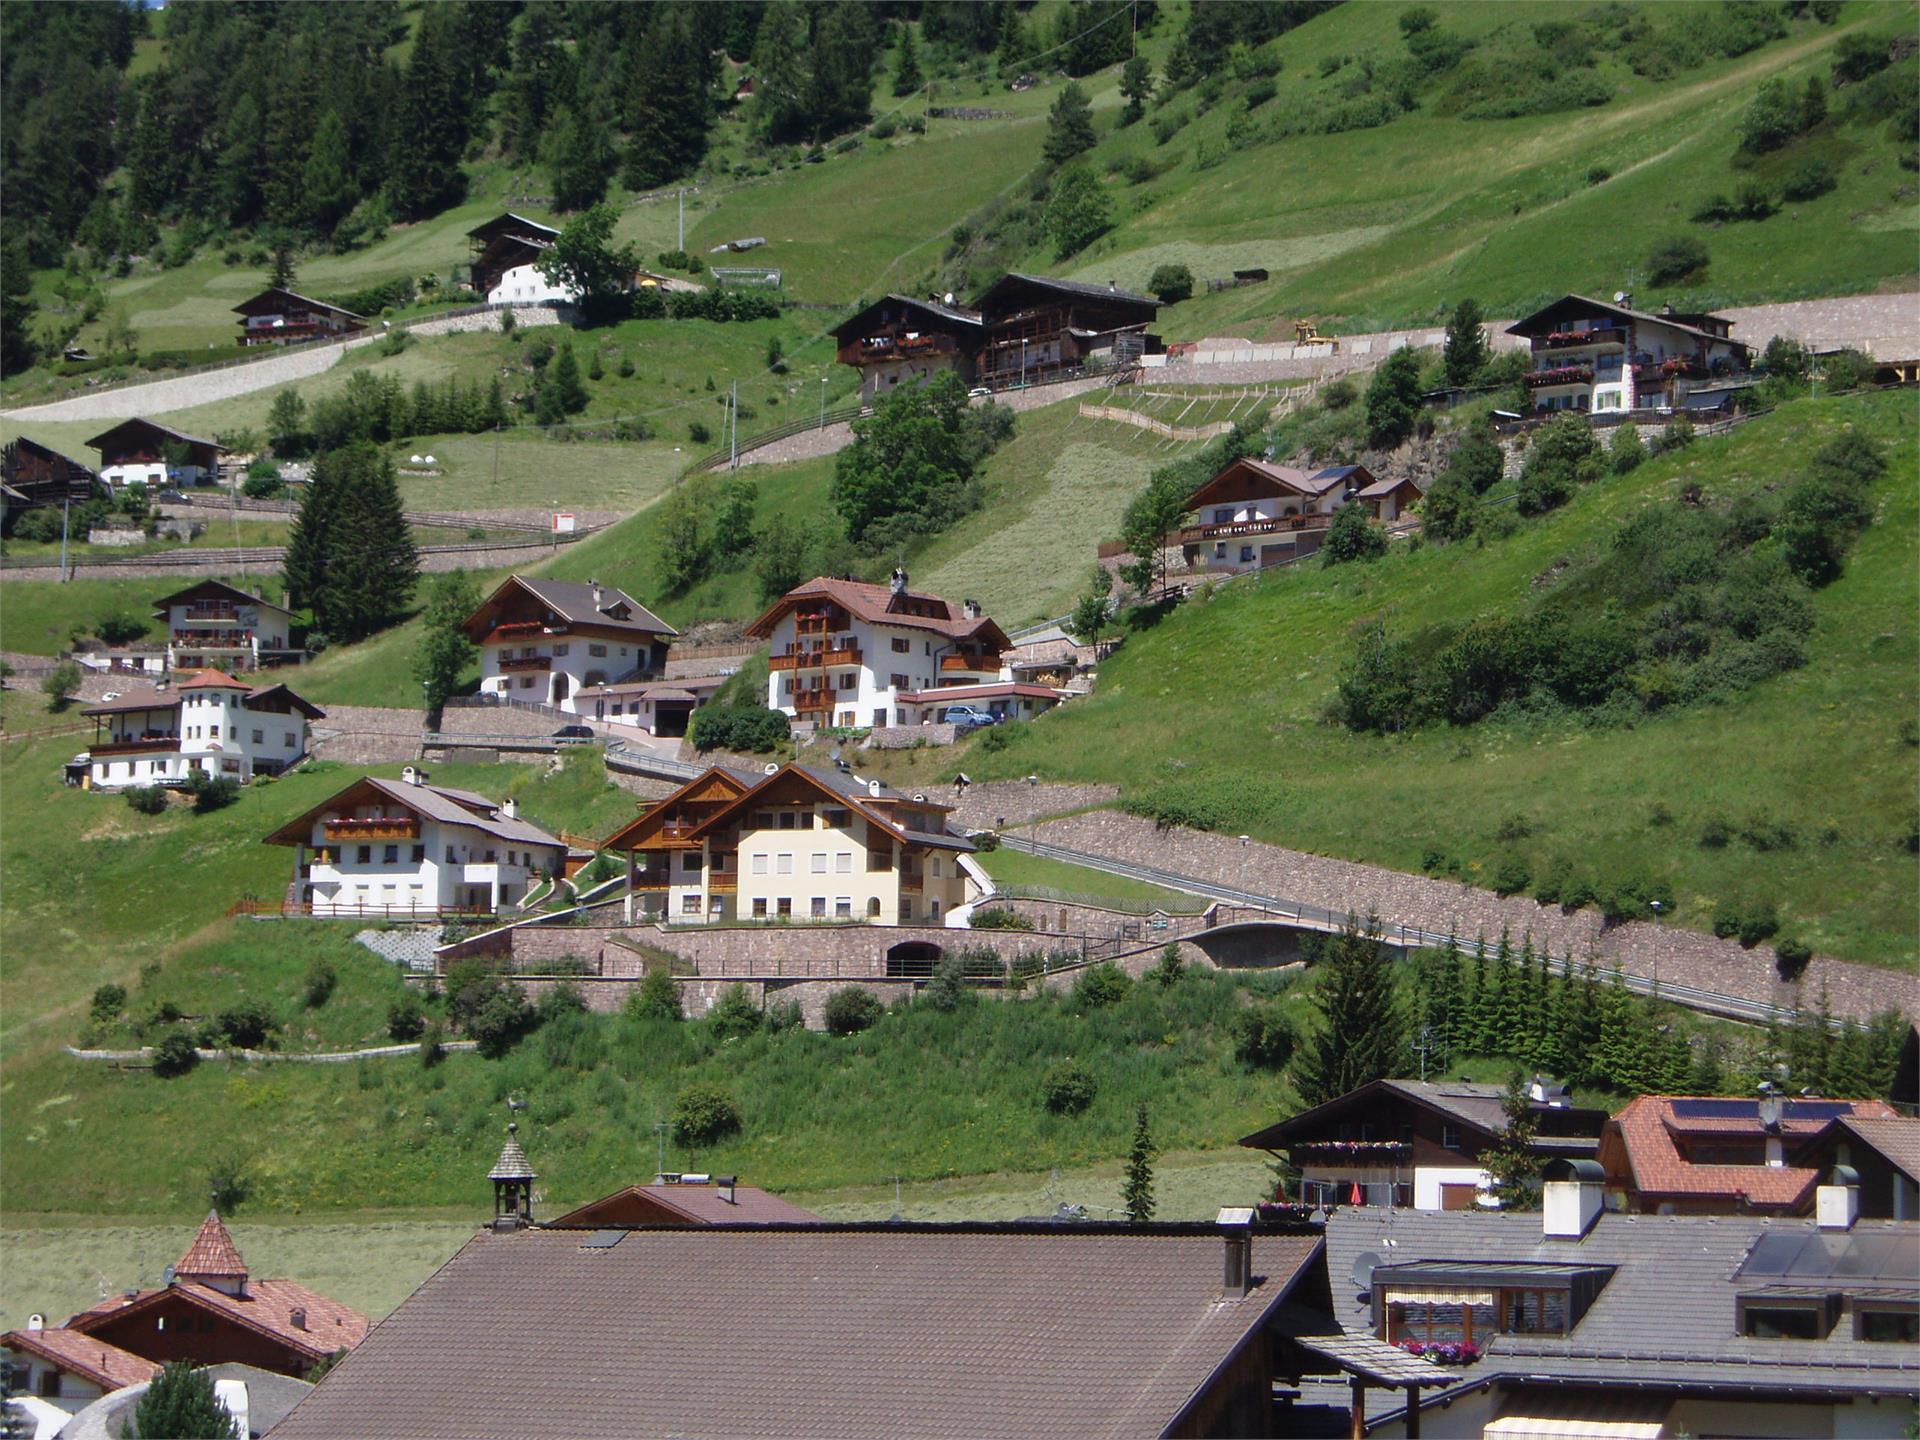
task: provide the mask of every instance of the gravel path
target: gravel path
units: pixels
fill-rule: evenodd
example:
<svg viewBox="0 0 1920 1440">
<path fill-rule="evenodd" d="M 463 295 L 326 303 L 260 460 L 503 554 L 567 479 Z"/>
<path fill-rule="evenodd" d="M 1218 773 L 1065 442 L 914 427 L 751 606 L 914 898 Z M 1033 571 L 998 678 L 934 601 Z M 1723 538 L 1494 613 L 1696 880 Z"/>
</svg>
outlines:
<svg viewBox="0 0 1920 1440">
<path fill-rule="evenodd" d="M 1257 843 L 1242 848 L 1237 839 L 1184 829 L 1159 830 L 1149 821 L 1107 810 L 1040 823 L 1040 840 L 1329 909 L 1377 914 L 1382 920 L 1470 938 L 1510 930 L 1517 944 L 1527 933 L 1553 951 L 1646 976 L 1785 1007 L 1814 1004 L 1824 986 L 1836 1015 L 1862 1019 L 1888 1007 L 1911 1014 L 1918 1008 L 1912 974 L 1823 957 L 1813 959 L 1798 987 L 1779 980 L 1771 947 L 1744 948 L 1736 942 L 1672 926 L 1640 922 L 1608 927 L 1593 910 L 1568 913 L 1521 896 L 1506 898 L 1454 882 Z"/>
</svg>

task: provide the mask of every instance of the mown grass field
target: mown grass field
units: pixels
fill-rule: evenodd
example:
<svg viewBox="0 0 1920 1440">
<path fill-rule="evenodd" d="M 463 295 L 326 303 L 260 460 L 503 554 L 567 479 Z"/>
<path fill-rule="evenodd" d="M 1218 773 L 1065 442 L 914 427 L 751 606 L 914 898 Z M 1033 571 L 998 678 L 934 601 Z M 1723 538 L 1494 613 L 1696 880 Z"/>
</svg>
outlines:
<svg viewBox="0 0 1920 1440">
<path fill-rule="evenodd" d="M 1378 564 L 1281 570 L 1190 603 L 1130 638 L 1102 668 L 1100 689 L 994 755 L 974 744 L 948 762 L 972 775 L 1117 782 L 1133 795 L 1166 785 L 1205 794 L 1225 805 L 1234 828 L 1298 848 L 1416 871 L 1430 845 L 1464 862 L 1468 879 L 1484 879 L 1510 851 L 1540 870 L 1559 856 L 1598 876 L 1648 865 L 1675 884 L 1679 922 L 1704 928 L 1720 898 L 1775 899 L 1784 928 L 1841 957 L 1907 966 L 1920 925 L 1916 863 L 1901 841 L 1914 808 L 1915 752 L 1900 723 L 1915 713 L 1917 583 L 1913 557 L 1919 467 L 1912 397 L 1898 393 L 1796 402 L 1739 430 L 1588 488 L 1568 506 L 1486 546 L 1398 548 Z M 1322 719 L 1359 626 L 1377 617 L 1392 631 L 1508 610 L 1570 559 L 1605 547 L 1626 518 L 1698 484 L 1712 497 L 1786 484 L 1811 450 L 1850 427 L 1886 444 L 1889 470 L 1875 491 L 1879 511 L 1837 582 L 1817 593 L 1811 663 L 1720 705 L 1647 717 L 1629 728 L 1589 728 L 1578 721 L 1437 726 L 1393 737 L 1351 735 Z M 1793 850 L 1710 849 L 1696 843 L 1708 818 L 1739 820 L 1765 811 L 1789 823 L 1802 838 Z M 1514 842 L 1497 838 L 1505 819 L 1526 817 L 1533 834 Z M 1666 825 L 1649 819 L 1658 804 L 1675 817 Z"/>
</svg>

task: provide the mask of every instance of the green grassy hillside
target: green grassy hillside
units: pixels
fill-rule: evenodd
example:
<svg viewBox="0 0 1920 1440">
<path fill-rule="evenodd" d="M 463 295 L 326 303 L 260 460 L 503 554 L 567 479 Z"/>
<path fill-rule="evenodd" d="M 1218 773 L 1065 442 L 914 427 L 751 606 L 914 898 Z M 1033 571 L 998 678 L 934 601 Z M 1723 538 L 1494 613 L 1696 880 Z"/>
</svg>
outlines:
<svg viewBox="0 0 1920 1440">
<path fill-rule="evenodd" d="M 1705 928 L 1718 900 L 1773 898 L 1785 930 L 1846 958 L 1910 965 L 1920 923 L 1916 863 L 1904 840 L 1914 813 L 1916 671 L 1920 650 L 1911 621 L 1920 597 L 1913 556 L 1920 455 L 1911 396 L 1901 393 L 1796 402 L 1739 430 L 1592 486 L 1566 507 L 1487 544 L 1396 549 L 1377 564 L 1289 569 L 1228 587 L 1136 632 L 1103 668 L 1095 695 L 1020 731 L 1006 750 L 955 757 L 968 774 L 1119 782 L 1132 797 L 1182 797 L 1217 814 L 1219 827 L 1306 849 L 1416 871 L 1430 847 L 1462 863 L 1464 878 L 1485 882 L 1502 856 L 1518 852 L 1538 874 L 1557 858 L 1600 880 L 1646 865 L 1674 885 L 1680 922 Z M 1697 484 L 1714 500 L 1783 486 L 1818 445 L 1852 427 L 1885 442 L 1890 468 L 1874 492 L 1879 511 L 1836 582 L 1816 594 L 1810 663 L 1717 706 L 1664 713 L 1612 728 L 1572 719 L 1427 728 L 1393 737 L 1354 735 L 1323 719 L 1359 626 L 1378 618 L 1397 631 L 1511 611 L 1575 561 L 1604 550 L 1626 519 Z M 1773 815 L 1798 834 L 1798 845 L 1761 854 L 1741 843 L 1715 849 L 1697 843 L 1708 819 Z M 1511 816 L 1523 817 L 1531 834 L 1501 839 Z"/>
</svg>

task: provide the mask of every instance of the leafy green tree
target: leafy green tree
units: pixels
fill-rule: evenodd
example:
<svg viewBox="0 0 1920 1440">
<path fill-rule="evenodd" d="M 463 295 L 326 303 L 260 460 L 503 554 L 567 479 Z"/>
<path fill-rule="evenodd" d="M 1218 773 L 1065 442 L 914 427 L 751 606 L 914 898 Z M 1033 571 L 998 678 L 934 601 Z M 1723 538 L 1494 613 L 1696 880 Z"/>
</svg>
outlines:
<svg viewBox="0 0 1920 1440">
<path fill-rule="evenodd" d="M 1350 915 L 1345 928 L 1324 944 L 1319 964 L 1323 974 L 1313 1002 L 1321 1020 L 1294 1063 L 1294 1082 L 1303 1102 L 1311 1108 L 1381 1078 L 1402 1073 L 1405 1063 L 1404 1025 L 1389 965 L 1383 964 L 1377 920 L 1370 917 L 1364 926 Z"/>
<path fill-rule="evenodd" d="M 1419 412 L 1420 390 L 1419 363 L 1411 348 L 1403 347 L 1394 351 L 1374 373 L 1365 396 L 1368 444 L 1375 449 L 1394 449 L 1412 435 Z"/>
<path fill-rule="evenodd" d="M 55 665 L 43 678 L 40 687 L 42 692 L 51 702 L 51 708 L 57 712 L 65 710 L 80 687 L 82 677 L 77 663 L 71 660 L 64 660 Z"/>
<path fill-rule="evenodd" d="M 267 427 L 268 437 L 276 455 L 285 458 L 297 458 L 307 453 L 311 440 L 305 429 L 306 404 L 295 388 L 289 387 L 276 394 L 270 406 Z"/>
<path fill-rule="evenodd" d="M 1119 88 L 1127 103 L 1123 110 L 1120 123 L 1124 126 L 1136 123 L 1144 113 L 1145 104 L 1153 97 L 1154 80 L 1151 62 L 1142 56 L 1136 55 L 1129 59 L 1122 72 Z"/>
<path fill-rule="evenodd" d="M 429 712 L 438 711 L 459 687 L 463 674 L 475 659 L 479 651 L 462 627 L 464 620 L 478 608 L 481 598 L 475 582 L 465 571 L 456 569 L 429 580 L 423 634 L 414 653 L 413 675 L 423 684 L 425 707 Z"/>
<path fill-rule="evenodd" d="M 1626 422 L 1616 428 L 1610 453 L 1611 466 L 1617 474 L 1626 474 L 1637 468 L 1647 457 L 1646 447 L 1640 436 L 1638 428 L 1631 422 Z"/>
<path fill-rule="evenodd" d="M 1043 155 L 1049 165 L 1058 166 L 1093 147 L 1096 142 L 1090 103 L 1086 94 L 1076 82 L 1070 82 L 1061 92 L 1049 109 L 1048 131 L 1043 146 Z"/>
<path fill-rule="evenodd" d="M 1443 351 L 1445 372 L 1449 385 L 1464 386 L 1472 384 L 1491 357 L 1491 351 L 1482 329 L 1484 314 L 1477 300 L 1465 297 L 1456 306 L 1448 322 Z"/>
<path fill-rule="evenodd" d="M 1358 561 L 1375 559 L 1385 554 L 1388 546 L 1385 531 L 1370 518 L 1364 506 L 1356 502 L 1349 502 L 1341 507 L 1328 531 L 1320 551 L 1323 567 Z"/>
<path fill-rule="evenodd" d="M 1510 1077 L 1500 1103 L 1505 1123 L 1494 1144 L 1483 1153 L 1482 1163 L 1491 1180 L 1491 1191 L 1504 1212 L 1522 1212 L 1538 1208 L 1540 1193 L 1540 1166 L 1532 1147 L 1538 1131 L 1538 1117 L 1530 1102 L 1526 1081 L 1518 1071 Z"/>
<path fill-rule="evenodd" d="M 1153 1219 L 1156 1207 L 1153 1189 L 1153 1160 L 1159 1152 L 1151 1136 L 1147 1106 L 1143 1101 L 1137 1108 L 1136 1121 L 1123 1184 L 1123 1203 L 1130 1223 L 1145 1224 Z"/>
<path fill-rule="evenodd" d="M 712 548 L 716 561 L 726 568 L 735 568 L 744 561 L 754 546 L 754 518 L 757 501 L 757 487 L 752 479 L 737 474 L 722 485 L 715 515 Z"/>
<path fill-rule="evenodd" d="M 670 593 L 680 593 L 707 575 L 711 553 L 705 530 L 706 505 L 692 486 L 680 485 L 660 503 L 659 513 L 657 562 L 662 583 Z"/>
<path fill-rule="evenodd" d="M 757 533 L 754 544 L 754 570 L 759 598 L 763 604 L 771 603 L 808 579 L 809 534 L 785 515 L 775 514 Z"/>
<path fill-rule="evenodd" d="M 1480 503 L 1470 484 L 1455 470 L 1450 468 L 1440 476 L 1422 498 L 1420 508 L 1423 536 L 1444 543 L 1465 539 L 1473 533 L 1480 521 Z"/>
<path fill-rule="evenodd" d="M 1338 683 L 1338 707 L 1342 723 L 1351 729 L 1380 733 L 1395 733 L 1418 720 L 1414 667 L 1404 648 L 1390 640 L 1378 621 L 1366 625 L 1356 639 L 1354 654 Z"/>
<path fill-rule="evenodd" d="M 628 1015 L 641 1019 L 679 1021 L 685 1017 L 678 988 L 669 969 L 664 966 L 654 966 L 648 970 L 641 984 L 626 1003 L 625 1010 Z"/>
<path fill-rule="evenodd" d="M 1189 266 L 1175 263 L 1158 266 L 1153 272 L 1148 283 L 1148 289 L 1164 304 L 1173 304 L 1190 297 L 1194 288 L 1194 278 Z"/>
<path fill-rule="evenodd" d="M 1066 170 L 1054 182 L 1043 218 L 1043 225 L 1060 258 L 1065 259 L 1079 252 L 1111 227 L 1111 211 L 1104 189 L 1089 167 L 1081 165 Z"/>
<path fill-rule="evenodd" d="M 637 253 L 632 245 L 615 245 L 612 236 L 619 215 L 611 206 L 597 203 L 566 224 L 554 244 L 535 264 L 547 282 L 570 290 L 583 317 L 594 324 L 617 317 L 624 311 L 632 278 L 639 265 Z"/>
<path fill-rule="evenodd" d="M 541 159 L 554 194 L 555 208 L 569 212 L 583 210 L 602 201 L 613 166 L 613 156 L 605 138 L 605 127 L 568 105 L 561 105 L 553 115 L 541 142 Z"/>
<path fill-rule="evenodd" d="M 838 454 L 831 499 L 853 541 L 866 540 L 887 522 L 905 520 L 910 530 L 933 531 L 971 507 L 973 466 L 966 441 L 967 402 L 964 383 L 951 371 L 940 373 L 924 385 L 898 387 L 879 400 L 872 414 L 853 423 L 855 443 Z"/>
<path fill-rule="evenodd" d="M 195 1368 L 189 1360 L 166 1363 L 136 1404 L 127 1435 L 158 1440 L 239 1440 L 240 1432 L 232 1415 L 217 1400 L 210 1371 Z"/>
<path fill-rule="evenodd" d="M 1121 538 L 1129 555 L 1136 557 L 1121 568 L 1121 578 L 1144 596 L 1164 588 L 1168 561 L 1166 536 L 1178 527 L 1187 511 L 1192 488 L 1190 477 L 1177 467 L 1169 466 L 1153 473 L 1147 488 L 1130 501 L 1122 517 Z"/>
<path fill-rule="evenodd" d="M 912 26 L 903 24 L 898 45 L 892 92 L 896 97 L 902 97 L 915 93 L 925 83 L 919 63 L 918 50 Z"/>
</svg>

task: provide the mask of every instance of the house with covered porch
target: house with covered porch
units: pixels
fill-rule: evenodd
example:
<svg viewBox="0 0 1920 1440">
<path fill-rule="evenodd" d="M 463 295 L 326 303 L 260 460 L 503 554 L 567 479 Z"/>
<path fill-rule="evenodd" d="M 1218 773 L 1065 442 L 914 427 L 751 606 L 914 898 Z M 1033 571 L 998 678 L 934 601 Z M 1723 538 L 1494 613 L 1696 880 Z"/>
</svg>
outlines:
<svg viewBox="0 0 1920 1440">
<path fill-rule="evenodd" d="M 1311 472 L 1258 457 L 1244 457 L 1231 463 L 1192 494 L 1187 504 L 1193 520 L 1168 538 L 1169 546 L 1177 545 L 1188 568 L 1238 572 L 1286 562 L 1316 551 L 1337 510 L 1350 500 L 1366 503 L 1376 518 L 1391 520 L 1418 499 L 1419 489 L 1410 482 L 1383 485 L 1362 465 L 1328 467 Z"/>
<path fill-rule="evenodd" d="M 1692 389 L 1747 371 L 1751 348 L 1731 338 L 1732 320 L 1708 312 L 1679 312 L 1669 305 L 1657 314 L 1634 309 L 1625 295 L 1610 303 L 1571 293 L 1509 326 L 1507 333 L 1528 341 L 1532 364 L 1524 379 L 1534 412 L 1570 410 L 1599 414 L 1682 409 Z"/>
<path fill-rule="evenodd" d="M 311 721 L 326 713 L 282 683 L 251 685 L 219 670 L 204 669 L 152 685 L 142 685 L 82 709 L 81 714 L 95 723 L 95 736 L 87 751 L 69 764 L 69 781 L 90 789 L 111 790 L 151 786 L 173 787 L 193 783 L 196 775 L 248 783 L 258 776 L 278 774 L 308 754 Z"/>
<path fill-rule="evenodd" d="M 132 417 L 84 442 L 100 454 L 99 478 L 117 493 L 138 482 L 153 491 L 169 487 L 211 484 L 218 480 L 220 458 L 227 450 L 216 440 L 193 435 L 150 420 Z"/>
<path fill-rule="evenodd" d="M 241 317 L 239 342 L 242 346 L 283 345 L 333 338 L 367 329 L 367 319 L 336 305 L 308 297 L 282 287 L 271 287 L 233 308 Z"/>
<path fill-rule="evenodd" d="M 657 676 L 664 668 L 668 645 L 678 632 L 621 589 L 591 580 L 581 583 L 516 574 L 504 581 L 462 624 L 467 635 L 482 650 L 481 696 L 500 700 L 522 700 L 558 709 L 569 714 L 591 714 L 591 706 L 582 705 L 582 691 L 620 685 Z"/>
</svg>

